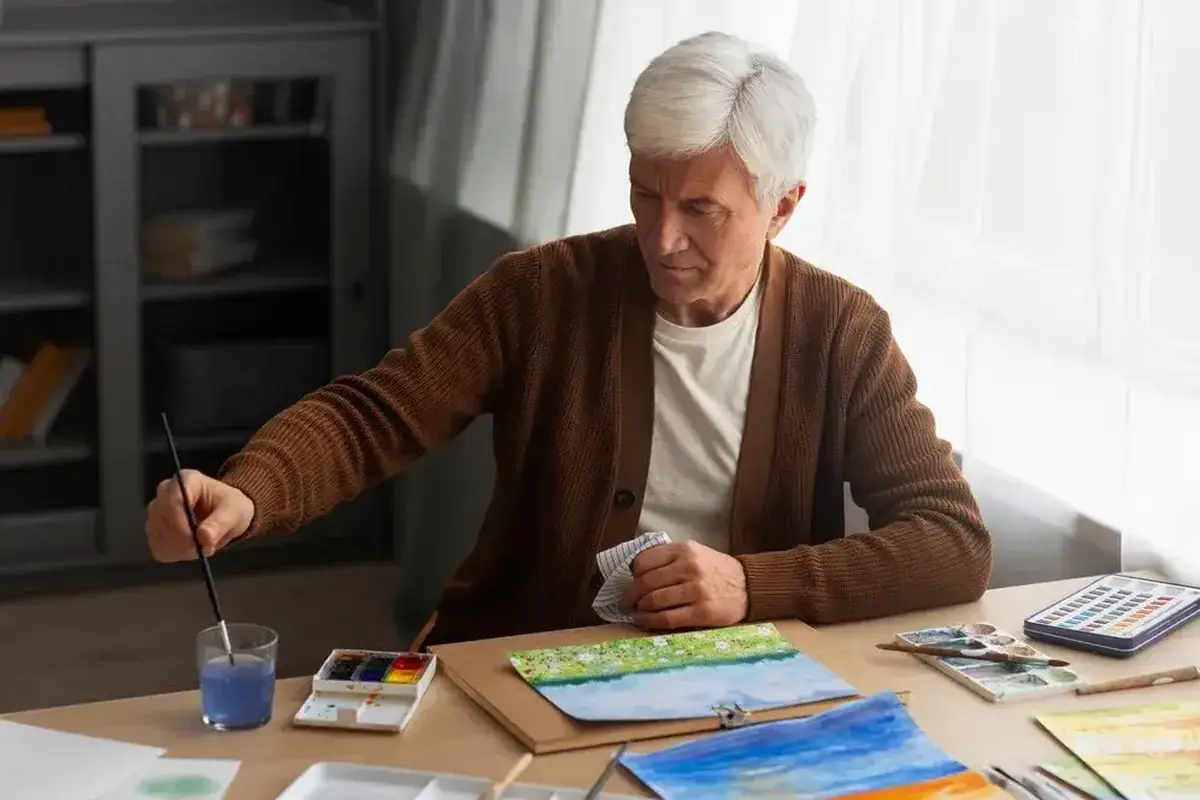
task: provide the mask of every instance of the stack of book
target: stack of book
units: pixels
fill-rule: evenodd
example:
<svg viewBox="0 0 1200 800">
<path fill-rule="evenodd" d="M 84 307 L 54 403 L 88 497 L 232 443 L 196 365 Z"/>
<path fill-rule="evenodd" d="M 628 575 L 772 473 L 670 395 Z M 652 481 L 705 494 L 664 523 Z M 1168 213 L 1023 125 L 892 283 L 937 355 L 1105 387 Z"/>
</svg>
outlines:
<svg viewBox="0 0 1200 800">
<path fill-rule="evenodd" d="M 14 138 L 44 136 L 52 133 L 52 127 L 46 117 L 44 109 L 35 107 L 10 107 L 0 109 L 0 138 Z"/>
<path fill-rule="evenodd" d="M 251 209 L 226 211 L 201 211 L 155 216 L 143 222 L 141 237 L 143 271 L 150 277 L 173 280 L 185 280 L 211 276 L 254 260 L 257 243 L 250 233 L 255 214 Z"/>
<path fill-rule="evenodd" d="M 68 400 L 80 381 L 91 359 L 91 349 L 63 347 L 48 342 L 41 345 L 28 364 L 12 356 L 0 356 L 0 443 L 30 440 L 39 445 L 45 445 L 48 437 Z"/>
</svg>

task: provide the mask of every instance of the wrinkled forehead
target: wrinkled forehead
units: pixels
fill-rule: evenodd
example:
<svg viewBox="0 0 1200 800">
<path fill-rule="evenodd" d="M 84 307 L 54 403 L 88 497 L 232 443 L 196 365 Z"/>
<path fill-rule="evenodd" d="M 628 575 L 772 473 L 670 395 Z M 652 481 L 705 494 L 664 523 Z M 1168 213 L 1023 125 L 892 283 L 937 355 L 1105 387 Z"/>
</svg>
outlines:
<svg viewBox="0 0 1200 800">
<path fill-rule="evenodd" d="M 629 165 L 629 178 L 634 187 L 678 201 L 706 198 L 734 207 L 754 202 L 752 181 L 741 161 L 731 150 L 721 149 L 688 158 L 652 158 L 632 154 Z"/>
</svg>

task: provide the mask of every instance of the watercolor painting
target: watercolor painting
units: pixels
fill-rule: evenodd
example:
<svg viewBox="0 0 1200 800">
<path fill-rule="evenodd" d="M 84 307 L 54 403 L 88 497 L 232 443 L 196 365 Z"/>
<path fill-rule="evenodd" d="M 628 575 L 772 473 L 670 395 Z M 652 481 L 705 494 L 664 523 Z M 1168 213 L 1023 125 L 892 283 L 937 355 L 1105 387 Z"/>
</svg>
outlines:
<svg viewBox="0 0 1200 800">
<path fill-rule="evenodd" d="M 518 674 L 567 716 L 586 721 L 621 721 L 683 719 L 713 716 L 715 705 L 739 705 L 748 712 L 858 696 L 855 690 L 824 665 L 798 652 L 770 623 L 512 653 L 508 655 Z"/>
<path fill-rule="evenodd" d="M 1065 784 L 1069 785 L 1093 800 L 1125 800 L 1122 796 L 1106 783 L 1094 772 L 1078 759 L 1071 756 L 1064 756 L 1041 764 L 1038 769 Z"/>
<path fill-rule="evenodd" d="M 880 693 L 807 718 L 764 723 L 724 732 L 648 754 L 625 754 L 620 762 L 649 789 L 666 800 L 717 800 L 764 797 L 802 797 L 817 800 L 840 798 L 859 800 L 901 800 L 936 797 L 946 800 L 997 800 L 1010 797 L 980 774 L 947 756 L 920 730 L 899 698 L 894 693 Z"/>
<path fill-rule="evenodd" d="M 134 776 L 121 787 L 103 796 L 102 800 L 221 800 L 235 777 L 240 765 L 238 761 L 193 759 L 160 758 L 154 762 L 143 772 Z"/>
<path fill-rule="evenodd" d="M 1158 800 L 1200 797 L 1200 702 L 1109 708 L 1088 711 L 1052 713 L 1038 716 L 1038 722 L 1089 767 L 1122 795 L 1131 798 L 1154 798 Z"/>
</svg>

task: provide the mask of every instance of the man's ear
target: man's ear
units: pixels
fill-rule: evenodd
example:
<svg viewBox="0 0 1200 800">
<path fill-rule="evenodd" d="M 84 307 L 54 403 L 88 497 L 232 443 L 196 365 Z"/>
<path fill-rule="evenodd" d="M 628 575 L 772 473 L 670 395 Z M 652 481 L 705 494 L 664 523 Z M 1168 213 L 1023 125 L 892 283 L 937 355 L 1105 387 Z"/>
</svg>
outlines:
<svg viewBox="0 0 1200 800">
<path fill-rule="evenodd" d="M 806 189 L 806 183 L 799 183 L 790 190 L 778 201 L 775 211 L 768 228 L 768 239 L 773 239 L 786 225 L 804 194 Z"/>
</svg>

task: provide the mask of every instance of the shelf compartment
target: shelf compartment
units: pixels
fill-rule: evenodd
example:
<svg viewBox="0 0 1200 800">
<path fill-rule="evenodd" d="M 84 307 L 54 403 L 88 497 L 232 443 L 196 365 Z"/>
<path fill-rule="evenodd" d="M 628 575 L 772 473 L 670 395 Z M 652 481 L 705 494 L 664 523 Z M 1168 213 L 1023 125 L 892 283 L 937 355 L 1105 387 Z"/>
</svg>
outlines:
<svg viewBox="0 0 1200 800">
<path fill-rule="evenodd" d="M 83 134 L 91 129 L 89 92 L 82 87 L 57 87 L 53 88 L 14 90 L 0 88 L 0 143 L 18 144 L 24 147 L 33 147 L 40 143 L 47 149 L 73 149 L 87 144 Z"/>
<path fill-rule="evenodd" d="M 145 148 L 141 150 L 142 173 L 140 249 L 144 297 L 167 299 L 324 286 L 330 273 L 329 192 L 329 143 L 323 140 L 295 139 L 278 141 L 237 140 L 184 147 Z"/>
<path fill-rule="evenodd" d="M 73 308 L 89 303 L 94 282 L 92 239 L 91 156 L 87 149 L 59 152 L 32 152 L 18 156 L 0 156 L 0 313 Z"/>
<path fill-rule="evenodd" d="M 0 562 L 10 567 L 16 562 L 51 562 L 77 559 L 97 555 L 98 514 L 95 508 L 68 508 L 66 509 L 27 513 L 0 514 Z"/>
<path fill-rule="evenodd" d="M 99 507 L 97 468 L 95 458 L 71 463 L 30 465 L 6 470 L 0 475 L 0 518 L 11 515 L 37 515 L 81 508 L 95 508 Z"/>
</svg>

